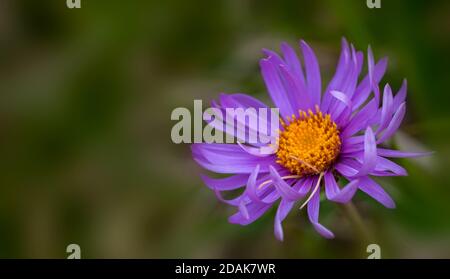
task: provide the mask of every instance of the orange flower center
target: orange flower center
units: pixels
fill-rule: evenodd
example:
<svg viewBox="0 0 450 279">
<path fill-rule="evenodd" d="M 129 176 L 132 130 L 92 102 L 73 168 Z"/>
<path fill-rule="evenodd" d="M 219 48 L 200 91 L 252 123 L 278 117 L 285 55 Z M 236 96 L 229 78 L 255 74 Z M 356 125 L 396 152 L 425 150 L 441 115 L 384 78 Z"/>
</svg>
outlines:
<svg viewBox="0 0 450 279">
<path fill-rule="evenodd" d="M 309 110 L 308 113 L 300 111 L 298 119 L 294 114 L 287 124 L 282 121 L 283 131 L 281 131 L 278 140 L 278 149 L 276 154 L 278 158 L 277 163 L 288 169 L 293 173 L 302 176 L 319 174 L 330 167 L 340 153 L 341 142 L 337 126 L 331 119 L 329 114 L 323 115 L 316 106 L 316 114 Z"/>
</svg>

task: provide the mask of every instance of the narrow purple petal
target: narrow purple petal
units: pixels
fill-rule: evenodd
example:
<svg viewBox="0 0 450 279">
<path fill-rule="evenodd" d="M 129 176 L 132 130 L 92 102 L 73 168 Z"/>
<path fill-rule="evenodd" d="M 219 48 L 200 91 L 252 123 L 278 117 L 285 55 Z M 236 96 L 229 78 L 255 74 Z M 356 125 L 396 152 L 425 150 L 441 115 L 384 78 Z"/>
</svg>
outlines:
<svg viewBox="0 0 450 279">
<path fill-rule="evenodd" d="M 213 190 L 225 191 L 237 189 L 241 187 L 245 186 L 248 179 L 248 175 L 244 174 L 238 174 L 240 175 L 235 175 L 224 178 L 211 178 L 205 175 L 201 175 L 202 180 L 203 180 L 207 187 L 208 187 Z"/>
<path fill-rule="evenodd" d="M 259 100 L 249 95 L 240 93 L 237 93 L 233 94 L 229 94 L 230 98 L 234 100 L 237 105 L 237 107 L 248 108 L 268 108 L 268 106 Z"/>
<path fill-rule="evenodd" d="M 308 90 L 310 94 L 312 102 L 312 105 L 320 105 L 321 93 L 321 79 L 320 70 L 319 66 L 318 61 L 313 51 L 305 41 L 301 40 L 300 45 L 303 55 L 305 64 L 306 76 Z"/>
<path fill-rule="evenodd" d="M 222 195 L 220 191 L 216 190 L 214 190 L 215 195 L 218 200 L 224 203 L 232 206 L 236 206 L 238 207 L 240 203 L 245 197 L 242 195 L 239 196 L 231 199 L 225 199 Z"/>
<path fill-rule="evenodd" d="M 359 186 L 360 189 L 367 194 L 388 208 L 395 208 L 395 203 L 389 195 L 385 191 L 381 186 L 371 179 L 367 177 L 363 177 L 362 179 L 361 177 L 361 183 Z"/>
<path fill-rule="evenodd" d="M 369 45 L 368 50 L 368 66 L 369 84 L 372 91 L 373 89 L 375 99 L 378 105 L 379 102 L 380 96 L 378 85 L 378 84 L 375 79 L 375 75 L 374 70 L 375 72 L 375 66 L 373 53 L 371 48 Z"/>
<path fill-rule="evenodd" d="M 222 119 L 216 119 L 223 125 L 219 125 L 216 123 L 208 122 L 209 125 L 223 132 L 230 134 L 235 137 L 244 142 L 252 135 L 256 138 L 263 136 L 267 139 L 275 135 L 275 131 L 270 130 L 273 128 L 270 120 L 268 116 L 263 117 L 259 112 L 260 107 L 261 108 L 267 109 L 267 106 L 261 102 L 251 97 L 244 94 L 222 94 L 219 95 L 220 105 L 219 107 L 216 102 L 214 107 L 215 107 L 221 110 L 222 114 Z M 250 122 L 247 118 L 243 119 L 231 113 L 226 108 L 240 108 L 245 110 L 246 115 L 255 119 L 255 123 Z M 261 127 L 266 127 L 266 129 L 258 128 L 258 124 Z M 241 134 L 245 135 L 242 138 Z"/>
<path fill-rule="evenodd" d="M 257 179 L 259 171 L 259 165 L 257 165 L 249 177 L 247 183 L 245 194 L 247 194 L 250 200 L 257 203 L 271 204 L 279 197 L 278 193 L 275 194 L 277 195 L 271 195 L 267 196 L 259 195 L 258 192 L 263 193 L 268 186 L 266 186 L 266 188 L 262 190 L 258 190 L 258 186 L 265 181 L 269 180 L 271 176 L 266 176 L 258 180 Z M 276 192 L 275 190 L 268 191 L 271 192 Z"/>
<path fill-rule="evenodd" d="M 325 238 L 329 239 L 333 239 L 335 237 L 333 233 L 334 232 L 332 232 L 321 224 L 319 223 L 312 223 L 313 226 L 318 233 Z"/>
<path fill-rule="evenodd" d="M 364 53 L 360 51 L 359 50 L 356 54 L 356 70 L 353 79 L 353 83 L 352 83 L 350 88 L 348 89 L 347 89 L 349 93 L 349 97 L 351 98 L 355 95 L 356 91 L 358 85 L 359 77 L 362 71 L 364 59 Z M 376 70 L 376 65 L 375 68 Z"/>
<path fill-rule="evenodd" d="M 300 179 L 297 181 L 293 187 L 300 195 L 304 196 L 311 190 L 314 179 L 309 177 L 305 177 L 307 178 Z"/>
<path fill-rule="evenodd" d="M 383 102 L 381 112 L 381 117 L 380 124 L 377 131 L 377 134 L 384 130 L 388 125 L 389 124 L 389 120 L 391 119 L 394 107 L 393 104 L 393 97 L 391 88 L 388 83 L 385 85 L 383 96 Z"/>
<path fill-rule="evenodd" d="M 328 200 L 329 198 L 329 200 L 333 197 L 338 193 L 339 193 L 340 189 L 338 185 L 332 172 L 333 171 L 327 171 L 324 176 L 325 188 L 325 193 Z"/>
<path fill-rule="evenodd" d="M 400 106 L 403 102 L 405 102 L 406 97 L 407 93 L 407 81 L 408 80 L 404 79 L 401 87 L 397 94 L 394 96 L 393 107 L 396 108 Z"/>
<path fill-rule="evenodd" d="M 257 187 L 256 182 L 259 172 L 260 167 L 258 164 L 254 169 L 251 174 L 248 178 L 246 192 L 252 201 L 262 203 L 262 201 L 258 195 L 257 192 Z"/>
<path fill-rule="evenodd" d="M 241 214 L 244 218 L 248 220 L 249 219 L 250 219 L 249 213 L 245 203 L 244 200 L 241 200 L 239 204 L 239 210 Z"/>
<path fill-rule="evenodd" d="M 358 172 L 355 176 L 364 176 L 373 171 L 376 165 L 377 161 L 377 154 L 375 137 L 371 128 L 367 127 L 364 138 L 364 160 L 362 165 Z"/>
<path fill-rule="evenodd" d="M 300 84 L 299 80 L 293 75 L 291 73 L 285 65 L 279 65 L 279 69 L 280 75 L 288 100 L 292 107 L 294 112 L 296 113 L 298 109 L 305 110 L 311 108 L 311 104 L 310 97 L 307 90 L 304 86 Z"/>
<path fill-rule="evenodd" d="M 374 76 L 374 58 L 372 50 L 370 46 L 368 48 L 368 70 L 369 80 L 371 87 L 373 86 Z"/>
<path fill-rule="evenodd" d="M 331 95 L 341 102 L 346 106 L 351 108 L 351 101 L 345 93 L 339 91 L 333 90 L 329 92 L 332 94 Z"/>
<path fill-rule="evenodd" d="M 344 106 L 338 106 L 334 107 L 334 109 L 330 111 L 330 113 L 332 117 L 338 126 L 342 126 L 342 124 L 347 122 L 347 120 L 350 115 L 352 106 L 351 99 L 344 93 L 339 91 L 333 90 L 330 93 L 333 97 L 337 99 Z"/>
<path fill-rule="evenodd" d="M 406 110 L 406 106 L 405 103 L 402 103 L 393 116 L 391 121 L 386 129 L 379 139 L 377 141 L 378 144 L 383 142 L 387 140 L 396 132 L 400 125 L 405 115 Z"/>
<path fill-rule="evenodd" d="M 366 101 L 369 96 L 369 95 L 372 90 L 371 84 L 369 78 L 368 74 L 359 84 L 356 90 L 352 100 L 353 101 L 354 109 L 358 108 Z M 375 66 L 374 73 L 373 71 L 374 78 L 376 83 L 380 82 L 387 68 L 387 64 L 388 62 L 387 58 L 384 58 L 379 60 L 379 61 Z"/>
<path fill-rule="evenodd" d="M 342 175 L 346 177 L 355 177 L 358 172 L 358 170 L 351 166 L 346 162 L 343 159 L 342 162 L 340 162 L 335 165 L 335 169 Z"/>
<path fill-rule="evenodd" d="M 285 60 L 287 64 L 291 70 L 299 80 L 299 81 L 303 88 L 307 87 L 306 86 L 304 75 L 300 61 L 297 55 L 292 47 L 288 44 L 284 42 L 281 45 L 281 50 L 284 56 Z"/>
<path fill-rule="evenodd" d="M 317 191 L 309 202 L 307 208 L 308 212 L 308 216 L 310 221 L 318 233 L 324 237 L 328 239 L 334 238 L 334 234 L 329 230 L 319 223 L 319 219 L 320 197 L 320 193 L 321 192 Z"/>
<path fill-rule="evenodd" d="M 275 149 L 271 148 L 268 146 L 266 146 L 264 150 L 266 152 L 262 152 L 262 147 L 251 147 L 243 144 L 239 142 L 236 143 L 246 152 L 251 155 L 258 157 L 265 157 L 269 156 L 274 153 L 275 153 Z M 270 150 L 274 150 L 270 152 L 267 151 Z"/>
<path fill-rule="evenodd" d="M 378 148 L 377 151 L 377 153 L 379 156 L 396 158 L 405 158 L 420 157 L 429 156 L 433 154 L 435 152 L 408 152 L 397 150 L 386 149 Z"/>
<path fill-rule="evenodd" d="M 344 153 L 348 153 L 356 151 L 361 150 L 363 149 L 364 137 L 365 136 L 355 136 L 351 137 L 346 137 L 342 144 L 341 150 L 341 154 Z"/>
<path fill-rule="evenodd" d="M 263 215 L 272 205 L 270 204 L 253 203 L 247 206 L 247 208 L 248 218 L 242 215 L 240 211 L 229 217 L 229 222 L 233 224 L 247 225 L 253 222 Z"/>
<path fill-rule="evenodd" d="M 286 65 L 285 61 L 274 51 L 267 49 L 263 48 L 265 49 L 262 50 L 265 55 L 266 55 L 266 59 L 272 59 L 276 66 L 277 65 Z"/>
<path fill-rule="evenodd" d="M 370 119 L 375 113 L 376 115 L 377 108 L 377 104 L 375 100 L 373 99 L 352 117 L 350 121 L 343 131 L 342 134 L 344 138 L 351 136 L 363 129 L 367 127 L 368 119 Z"/>
<path fill-rule="evenodd" d="M 295 203 L 294 201 L 287 201 L 283 199 L 282 199 L 279 204 L 275 218 L 274 225 L 274 233 L 276 237 L 278 240 L 283 241 L 284 235 L 282 227 L 282 222 L 286 217 L 292 208 Z"/>
<path fill-rule="evenodd" d="M 357 189 L 358 189 L 359 179 L 356 179 L 351 181 L 345 186 L 335 195 L 330 198 L 330 200 L 341 203 L 347 203 L 352 199 L 355 194 Z"/>
<path fill-rule="evenodd" d="M 275 160 L 274 155 L 266 157 L 258 157 L 248 154 L 237 145 L 235 144 L 215 144 L 200 143 L 196 144 L 192 144 L 191 147 L 194 160 L 203 167 L 214 172 L 221 173 L 230 173 L 234 174 L 247 173 L 251 173 L 256 165 L 260 164 L 261 168 L 261 172 L 268 172 L 268 166 L 272 164 Z"/>
<path fill-rule="evenodd" d="M 352 97 L 356 88 L 356 86 L 358 82 L 358 77 L 362 68 L 363 54 L 360 52 L 356 52 L 356 51 L 353 45 L 351 45 L 351 65 L 349 74 L 348 74 L 344 83 L 341 91 L 343 92 L 350 98 Z"/>
<path fill-rule="evenodd" d="M 358 179 L 354 180 L 349 183 L 341 190 L 336 182 L 335 178 L 331 172 L 329 172 L 325 174 L 325 186 L 327 199 L 338 202 L 342 203 L 346 203 L 352 199 L 358 188 L 358 183 L 359 183 Z"/>
<path fill-rule="evenodd" d="M 342 38 L 342 48 L 338 63 L 335 74 L 325 90 L 324 98 L 320 108 L 324 112 L 328 112 L 329 107 L 332 102 L 332 98 L 330 94 L 330 90 L 342 90 L 343 86 L 342 85 L 347 73 L 349 69 L 350 51 L 349 46 L 345 38 Z"/>
<path fill-rule="evenodd" d="M 276 65 L 273 56 L 269 57 L 269 58 L 260 60 L 260 63 L 262 75 L 264 80 L 270 96 L 276 107 L 280 108 L 280 112 L 283 117 L 291 116 L 294 112 L 293 108 L 289 102 L 289 99 L 285 91 L 282 83 L 279 76 L 277 63 Z"/>
<path fill-rule="evenodd" d="M 308 204 L 307 208 L 308 212 L 308 216 L 311 223 L 317 223 L 319 219 L 320 198 L 320 193 L 318 190 L 313 196 Z"/>
<path fill-rule="evenodd" d="M 229 116 L 230 114 L 221 106 L 217 105 L 217 103 L 213 103 L 213 107 L 220 110 L 221 115 L 210 116 L 215 120 L 209 119 L 211 120 L 206 119 L 207 125 L 215 129 L 224 133 L 232 136 L 240 141 L 245 142 L 249 141 L 252 137 L 258 140 L 263 137 L 266 143 L 270 140 L 270 136 L 276 134 L 275 132 L 270 130 L 270 128 L 266 129 L 266 133 L 261 132 L 256 129 L 258 128 L 256 125 L 252 126 L 250 122 L 246 118 L 244 122 L 235 116 Z M 264 125 L 271 127 L 270 123 L 266 122 L 266 119 L 261 119 L 257 116 L 257 112 L 255 111 L 255 119 Z M 257 142 L 256 143 L 252 143 L 252 145 L 259 146 L 264 143 Z M 236 121 L 237 125 L 234 125 Z"/>
<path fill-rule="evenodd" d="M 213 163 L 209 162 L 203 158 L 196 157 L 194 159 L 198 164 L 204 168 L 213 172 L 219 173 L 230 174 L 241 174 L 245 173 L 249 174 L 253 170 L 255 165 L 256 165 L 257 161 L 251 162 L 243 162 L 238 165 L 226 164 L 221 164 Z M 267 162 L 261 165 L 261 172 L 268 172 L 268 168 L 271 163 Z"/>
<path fill-rule="evenodd" d="M 376 171 L 388 171 L 393 173 L 399 176 L 405 176 L 407 175 L 407 171 L 404 168 L 397 164 L 385 158 L 378 156 L 377 159 L 377 164 L 375 168 Z"/>
<path fill-rule="evenodd" d="M 300 193 L 296 191 L 282 179 L 281 178 L 277 171 L 271 166 L 269 168 L 271 177 L 274 184 L 274 185 L 281 196 L 285 199 L 289 201 L 295 201 L 305 196 Z"/>
</svg>

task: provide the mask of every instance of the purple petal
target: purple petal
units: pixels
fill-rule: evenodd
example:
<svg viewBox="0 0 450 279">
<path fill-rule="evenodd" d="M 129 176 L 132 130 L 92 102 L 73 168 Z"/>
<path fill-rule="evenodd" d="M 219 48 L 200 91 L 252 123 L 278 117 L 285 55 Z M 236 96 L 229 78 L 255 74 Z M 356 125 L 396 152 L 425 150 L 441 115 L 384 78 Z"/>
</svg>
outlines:
<svg viewBox="0 0 450 279">
<path fill-rule="evenodd" d="M 222 202 L 229 205 L 234 206 L 239 206 L 240 203 L 244 197 L 241 195 L 237 197 L 230 199 L 228 199 L 228 200 L 223 197 L 220 191 L 216 190 L 214 192 L 217 199 Z"/>
<path fill-rule="evenodd" d="M 266 55 L 266 59 L 272 59 L 276 66 L 277 65 L 286 65 L 285 61 L 275 52 L 271 50 L 267 49 L 263 49 L 263 53 Z"/>
<path fill-rule="evenodd" d="M 208 187 L 213 190 L 225 191 L 237 189 L 244 186 L 246 183 L 248 179 L 248 175 L 244 174 L 238 174 L 240 175 L 235 175 L 224 178 L 211 178 L 205 175 L 201 175 L 202 180 L 203 180 L 207 187 Z"/>
<path fill-rule="evenodd" d="M 397 164 L 385 158 L 378 156 L 377 159 L 377 164 L 375 170 L 378 171 L 388 171 L 393 173 L 399 176 L 405 176 L 407 175 L 407 171 L 404 168 Z"/>
<path fill-rule="evenodd" d="M 351 101 L 345 93 L 339 91 L 333 90 L 329 92 L 331 93 L 331 95 L 341 102 L 346 106 L 350 108 L 351 108 Z"/>
<path fill-rule="evenodd" d="M 368 119 L 370 119 L 376 113 L 377 109 L 377 104 L 375 100 L 371 100 L 370 102 L 354 115 L 348 124 L 344 129 L 342 133 L 343 137 L 345 138 L 351 136 L 357 132 L 368 126 L 367 125 Z"/>
<path fill-rule="evenodd" d="M 364 136 L 353 136 L 355 137 L 346 138 L 343 141 L 341 149 L 341 154 L 343 154 L 361 150 L 363 150 Z"/>
<path fill-rule="evenodd" d="M 311 189 L 314 180 L 313 178 L 305 177 L 307 178 L 300 179 L 297 181 L 293 187 L 302 197 L 306 195 Z"/>
<path fill-rule="evenodd" d="M 310 97 L 306 88 L 300 83 L 298 79 L 290 73 L 286 66 L 282 65 L 279 65 L 280 73 L 283 83 L 286 92 L 289 99 L 289 101 L 295 112 L 295 109 L 300 109 L 305 111 L 312 108 L 311 103 Z"/>
<path fill-rule="evenodd" d="M 374 77 L 374 67 L 375 69 L 374 62 L 374 58 L 372 50 L 370 46 L 368 48 L 368 68 L 369 82 L 371 87 L 373 87 Z"/>
<path fill-rule="evenodd" d="M 319 66 L 318 61 L 313 51 L 305 41 L 301 40 L 300 45 L 304 59 L 307 83 L 308 90 L 312 101 L 312 105 L 320 105 L 321 93 L 321 79 L 320 70 Z"/>
<path fill-rule="evenodd" d="M 258 186 L 261 183 L 270 179 L 270 176 L 267 176 L 259 180 L 257 180 L 258 175 L 259 171 L 259 165 L 257 165 L 249 177 L 247 183 L 247 187 L 245 192 L 248 196 L 251 201 L 258 203 L 271 204 L 277 199 L 279 195 L 270 195 L 265 197 L 261 195 L 262 196 L 258 195 Z M 260 192 L 264 192 L 266 190 L 262 189 L 264 190 L 259 190 Z M 273 191 L 271 192 L 275 192 L 277 191 Z"/>
<path fill-rule="evenodd" d="M 342 160 L 342 162 L 340 162 L 335 165 L 335 169 L 341 174 L 346 177 L 354 177 L 358 172 L 358 170 L 354 168 L 347 163 Z"/>
<path fill-rule="evenodd" d="M 251 134 L 255 138 L 261 140 L 261 136 L 267 141 L 276 134 L 272 127 L 270 119 L 267 115 L 259 114 L 259 108 L 267 109 L 267 106 L 259 101 L 251 97 L 244 94 L 222 94 L 219 95 L 220 105 L 219 107 L 216 102 L 213 107 L 220 109 L 222 114 L 222 119 L 217 119 L 217 116 L 215 116 L 218 123 L 207 121 L 209 125 L 221 131 L 231 135 L 244 142 L 249 139 Z M 227 110 L 229 108 L 239 108 L 245 110 L 245 114 L 249 116 L 244 119 Z M 251 122 L 249 119 L 250 116 L 255 121 Z M 254 145 L 260 145 L 257 143 L 251 143 Z"/>
<path fill-rule="evenodd" d="M 405 101 L 407 92 L 407 81 L 408 80 L 404 79 L 401 87 L 398 93 L 395 95 L 393 103 L 393 107 L 396 108 L 398 107 Z"/>
<path fill-rule="evenodd" d="M 358 179 L 354 180 L 349 183 L 341 190 L 337 184 L 333 175 L 331 172 L 329 172 L 325 174 L 325 187 L 327 199 L 337 202 L 343 203 L 347 203 L 348 202 L 352 199 L 358 188 L 358 183 L 359 183 Z"/>
<path fill-rule="evenodd" d="M 367 177 L 363 177 L 362 179 L 361 177 L 361 183 L 359 186 L 360 189 L 367 194 L 388 208 L 395 208 L 395 203 L 392 199 L 385 191 L 381 186 L 371 179 Z"/>
<path fill-rule="evenodd" d="M 366 175 L 372 171 L 373 171 L 376 165 L 377 161 L 377 150 L 376 146 L 375 137 L 371 128 L 367 127 L 364 138 L 364 160 L 362 166 L 359 170 L 355 177 L 358 176 L 362 176 Z"/>
<path fill-rule="evenodd" d="M 407 174 L 405 169 L 399 165 L 381 156 L 376 156 L 376 165 L 374 169 L 369 173 L 370 175 L 381 176 L 385 176 L 383 172 L 390 172 L 396 176 L 406 176 Z M 362 152 L 357 152 L 353 153 L 345 154 L 345 158 L 352 158 L 357 160 L 345 160 L 346 164 L 356 169 L 362 168 L 363 154 Z M 383 175 L 379 175 L 381 171 Z"/>
<path fill-rule="evenodd" d="M 379 103 L 380 95 L 379 91 L 378 84 L 375 80 L 375 76 L 374 69 L 375 71 L 374 58 L 373 53 L 371 48 L 369 45 L 368 50 L 368 66 L 369 84 L 370 88 L 374 91 L 374 96 L 377 103 L 378 104 Z"/>
<path fill-rule="evenodd" d="M 251 155 L 258 157 L 266 157 L 271 155 L 271 154 L 275 153 L 275 149 L 271 148 L 268 146 L 265 147 L 264 152 L 262 152 L 262 148 L 264 147 L 251 147 L 243 144 L 239 142 L 236 143 L 246 152 Z M 268 150 L 272 150 L 271 152 L 267 152 Z"/>
<path fill-rule="evenodd" d="M 381 117 L 380 124 L 378 128 L 377 133 L 379 133 L 388 126 L 390 120 L 393 112 L 394 107 L 393 104 L 393 98 L 392 91 L 389 85 L 387 84 L 386 84 L 383 95 L 383 103 L 381 111 Z"/>
<path fill-rule="evenodd" d="M 355 91 L 355 93 L 352 100 L 353 101 L 354 109 L 356 109 L 360 107 L 367 99 L 372 89 L 371 85 L 368 74 L 360 83 Z M 379 61 L 375 66 L 375 68 L 373 74 L 375 81 L 376 85 L 382 78 L 386 70 L 387 66 L 387 58 L 384 58 L 379 60 Z"/>
<path fill-rule="evenodd" d="M 351 86 L 349 90 L 349 97 L 352 98 L 356 92 L 357 87 L 359 78 L 360 75 L 363 67 L 364 59 L 364 53 L 360 51 L 359 50 L 356 54 L 356 70 L 353 81 L 354 82 Z"/>
<path fill-rule="evenodd" d="M 383 142 L 387 140 L 396 132 L 400 125 L 405 115 L 406 109 L 406 104 L 402 103 L 393 116 L 391 121 L 386 129 L 382 135 L 377 141 L 378 144 Z"/>
<path fill-rule="evenodd" d="M 351 101 L 346 94 L 339 91 L 332 90 L 330 93 L 333 97 L 337 99 L 340 103 L 344 105 L 345 106 L 340 106 L 331 111 L 330 112 L 337 125 L 342 126 L 343 123 L 347 122 L 347 120 L 350 115 L 351 110 L 352 106 Z M 346 110 L 343 109 L 346 108 Z"/>
<path fill-rule="evenodd" d="M 309 219 L 312 224 L 318 233 L 324 237 L 328 239 L 334 238 L 334 234 L 329 230 L 319 223 L 319 219 L 320 197 L 320 193 L 321 192 L 317 191 L 309 202 L 307 207 Z"/>
<path fill-rule="evenodd" d="M 254 203 L 249 204 L 247 207 L 248 218 L 242 215 L 240 211 L 229 217 L 229 222 L 233 224 L 247 225 L 253 222 L 263 215 L 272 205 L 272 204 L 266 205 L 268 204 Z"/>
<path fill-rule="evenodd" d="M 252 124 L 248 119 L 245 119 L 245 123 L 234 115 L 230 115 L 228 111 L 220 106 L 214 103 L 216 109 L 220 109 L 221 115 L 217 116 L 218 115 L 211 116 L 211 119 L 204 118 L 208 126 L 213 127 L 213 128 L 226 134 L 231 135 L 233 139 L 236 138 L 240 141 L 245 142 L 249 141 L 253 138 L 259 141 L 251 144 L 256 146 L 264 144 L 261 139 L 262 137 L 266 142 L 270 141 L 270 135 L 275 135 L 275 131 L 270 131 L 270 128 L 266 129 L 267 133 L 263 133 L 263 131 L 258 131 L 257 125 L 249 125 Z M 255 119 L 264 125 L 271 127 L 265 120 L 258 117 L 256 111 L 255 112 L 254 120 Z M 234 125 L 236 121 L 237 125 Z"/>
<path fill-rule="evenodd" d="M 305 196 L 297 192 L 281 178 L 277 171 L 271 166 L 269 168 L 271 177 L 274 184 L 274 185 L 281 196 L 285 199 L 289 201 L 295 201 Z"/>
<path fill-rule="evenodd" d="M 311 223 L 317 223 L 319 219 L 320 198 L 320 193 L 318 190 L 313 196 L 308 204 L 307 208 L 308 212 L 308 216 Z"/>
<path fill-rule="evenodd" d="M 357 189 L 358 189 L 359 179 L 355 179 L 355 180 L 350 181 L 347 185 L 342 188 L 342 190 L 334 196 L 331 197 L 330 200 L 341 203 L 347 203 L 352 199 L 355 194 Z"/>
<path fill-rule="evenodd" d="M 262 74 L 264 80 L 270 96 L 272 99 L 276 107 L 280 108 L 280 112 L 283 117 L 291 116 L 295 111 L 292 107 L 289 101 L 289 97 L 287 96 L 287 92 L 285 91 L 278 72 L 278 66 L 275 64 L 273 56 L 272 56 L 267 59 L 261 59 L 260 63 Z"/>
<path fill-rule="evenodd" d="M 277 239 L 281 241 L 283 241 L 284 234 L 283 231 L 282 226 L 282 222 L 286 217 L 292 208 L 295 202 L 291 201 L 287 201 L 283 199 L 282 199 L 278 207 L 274 223 L 274 233 Z"/>
<path fill-rule="evenodd" d="M 236 144 L 215 144 L 200 143 L 191 145 L 193 157 L 196 162 L 204 168 L 217 173 L 231 173 L 235 174 L 244 173 L 251 173 L 256 165 L 260 164 L 261 168 L 261 172 L 268 172 L 268 166 L 272 164 L 275 160 L 274 155 L 266 157 L 256 157 L 249 154 L 244 151 Z"/>
<path fill-rule="evenodd" d="M 340 190 L 333 174 L 332 171 L 327 171 L 324 176 L 325 188 L 325 192 L 327 199 L 331 199 L 331 197 L 335 196 Z"/>
<path fill-rule="evenodd" d="M 429 156 L 433 154 L 435 152 L 408 152 L 397 150 L 386 149 L 378 148 L 377 151 L 377 153 L 379 156 L 396 158 L 405 158 L 420 157 Z"/>
<path fill-rule="evenodd" d="M 241 200 L 239 204 L 239 210 L 241 214 L 244 218 L 248 220 L 249 218 L 250 220 L 250 217 L 248 211 L 248 210 L 244 201 L 245 200 Z"/>
<path fill-rule="evenodd" d="M 281 50 L 283 53 L 285 60 L 287 64 L 291 70 L 299 80 L 299 81 L 303 88 L 307 87 L 306 86 L 303 72 L 302 67 L 297 55 L 292 47 L 288 44 L 284 42 L 281 45 Z"/>
<path fill-rule="evenodd" d="M 257 203 L 264 203 L 260 197 L 258 195 L 257 183 L 257 179 L 259 172 L 259 165 L 257 165 L 249 177 L 247 183 L 246 193 L 252 201 L 256 202 Z"/>
<path fill-rule="evenodd" d="M 329 239 L 333 239 L 335 237 L 333 233 L 328 229 L 319 223 L 312 223 L 313 226 L 318 233 L 325 238 Z"/>
<path fill-rule="evenodd" d="M 355 46 L 351 45 L 351 53 L 352 55 L 350 71 L 347 76 L 342 89 L 343 90 L 339 90 L 343 92 L 350 98 L 352 97 L 356 88 L 356 86 L 358 82 L 358 77 L 362 68 L 363 55 L 362 52 L 356 52 L 354 47 Z"/>
<path fill-rule="evenodd" d="M 338 63 L 335 74 L 329 84 L 325 92 L 323 101 L 321 105 L 321 110 L 327 113 L 332 100 L 330 93 L 331 90 L 342 90 L 343 86 L 342 85 L 347 73 L 349 69 L 350 52 L 348 44 L 344 37 L 342 40 L 342 48 Z"/>
<path fill-rule="evenodd" d="M 236 94 L 231 94 L 229 95 L 232 100 L 234 100 L 237 105 L 236 107 L 249 108 L 268 108 L 268 106 L 259 100 L 253 97 L 246 94 L 238 93 L 234 93 Z"/>
<path fill-rule="evenodd" d="M 406 176 L 407 174 L 406 170 L 402 167 L 395 163 L 383 157 L 377 156 L 377 163 L 374 170 L 373 170 L 368 174 L 375 176 Z M 356 176 L 357 170 L 362 168 L 361 160 L 362 156 L 360 152 L 352 154 L 348 154 L 345 156 L 354 156 L 353 160 L 347 157 L 343 157 L 340 162 L 336 164 L 335 169 L 339 171 L 342 175 L 350 179 Z"/>
<path fill-rule="evenodd" d="M 211 163 L 220 165 L 225 164 L 234 163 L 255 162 L 259 160 L 265 160 L 268 158 L 260 158 L 253 156 L 249 154 L 243 150 L 236 144 L 218 144 L 199 143 L 191 145 L 191 149 L 196 158 L 203 159 Z"/>
</svg>

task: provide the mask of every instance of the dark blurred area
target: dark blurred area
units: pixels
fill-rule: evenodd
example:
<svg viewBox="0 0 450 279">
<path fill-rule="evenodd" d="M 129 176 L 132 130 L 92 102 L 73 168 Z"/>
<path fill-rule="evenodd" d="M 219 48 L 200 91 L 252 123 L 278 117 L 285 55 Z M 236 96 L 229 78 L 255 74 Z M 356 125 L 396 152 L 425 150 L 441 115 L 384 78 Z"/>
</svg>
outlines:
<svg viewBox="0 0 450 279">
<path fill-rule="evenodd" d="M 66 0 L 0 0 L 0 258 L 65 258 L 67 244 L 80 244 L 82 258 L 219 258 L 223 257 L 256 258 L 365 258 L 367 243 L 361 242 L 340 205 L 322 202 L 320 219 L 338 236 L 333 240 L 325 240 L 315 233 L 303 211 L 293 211 L 284 223 L 286 241 L 278 242 L 273 235 L 273 210 L 251 226 L 242 227 L 226 222 L 233 209 L 220 203 L 201 181 L 199 175 L 202 171 L 191 159 L 189 145 L 177 145 L 171 142 L 170 131 L 175 122 L 170 120 L 171 111 L 177 107 L 193 108 L 193 99 L 202 99 L 205 104 L 222 92 L 245 92 L 268 102 L 258 65 L 262 48 L 278 49 L 281 40 L 295 44 L 302 37 L 316 50 L 325 82 L 333 74 L 340 50 L 340 41 L 343 36 L 364 51 L 371 45 L 377 59 L 389 55 L 389 68 L 382 84 L 389 82 L 397 92 L 404 77 L 408 79 L 407 117 L 394 143 L 402 150 L 435 150 L 431 158 L 397 161 L 408 169 L 409 177 L 384 178 L 379 181 L 397 202 L 397 209 L 389 210 L 359 193 L 354 202 L 385 258 L 429 258 L 450 257 L 450 121 L 448 84 L 450 76 L 450 1 L 382 0 L 382 9 L 367 9 L 366 0 L 284 1 L 231 0 L 227 1 L 174 0 L 162 1 L 121 1 L 81 0 L 82 9 L 67 9 Z"/>
</svg>

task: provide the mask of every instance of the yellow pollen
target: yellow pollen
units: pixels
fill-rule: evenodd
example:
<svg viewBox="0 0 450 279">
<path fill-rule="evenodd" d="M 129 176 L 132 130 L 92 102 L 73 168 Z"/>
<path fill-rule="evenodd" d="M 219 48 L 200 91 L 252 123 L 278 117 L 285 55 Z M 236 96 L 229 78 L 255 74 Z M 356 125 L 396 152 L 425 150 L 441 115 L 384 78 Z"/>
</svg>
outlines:
<svg viewBox="0 0 450 279">
<path fill-rule="evenodd" d="M 289 118 L 287 123 L 281 120 L 281 123 L 284 129 L 280 133 L 278 140 L 278 150 L 276 154 L 278 158 L 277 163 L 288 169 L 294 174 L 302 176 L 319 174 L 328 169 L 338 156 L 340 151 L 341 143 L 337 126 L 331 119 L 329 114 L 323 115 L 317 106 L 314 114 L 310 109 L 307 113 L 303 111 L 299 111 L 299 117 L 293 116 Z"/>
</svg>

